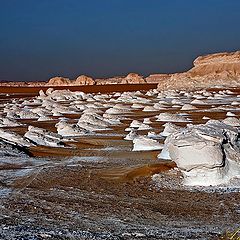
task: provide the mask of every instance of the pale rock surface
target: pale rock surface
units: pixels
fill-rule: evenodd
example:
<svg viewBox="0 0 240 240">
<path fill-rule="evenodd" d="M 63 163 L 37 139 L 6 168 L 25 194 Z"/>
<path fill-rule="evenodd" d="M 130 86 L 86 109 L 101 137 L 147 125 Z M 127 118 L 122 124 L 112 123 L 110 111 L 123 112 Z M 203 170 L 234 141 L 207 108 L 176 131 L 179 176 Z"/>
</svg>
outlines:
<svg viewBox="0 0 240 240">
<path fill-rule="evenodd" d="M 88 133 L 90 132 L 85 130 L 79 127 L 78 125 L 66 123 L 68 122 L 65 120 L 60 120 L 55 126 L 57 129 L 58 134 L 64 137 L 75 137 L 85 135 Z"/>
<path fill-rule="evenodd" d="M 227 52 L 211 54 L 199 57 L 195 59 L 193 63 L 194 67 L 187 72 L 171 74 L 166 74 L 150 75 L 147 79 L 146 77 L 147 82 L 158 82 L 158 90 L 169 89 L 205 89 L 210 88 L 216 86 L 227 87 L 236 86 L 240 86 L 240 51 L 235 52 Z"/>
<path fill-rule="evenodd" d="M 20 135 L 16 133 L 12 132 L 11 132 L 7 130 L 0 129 L 0 139 L 1 139 L 6 142 L 16 146 L 25 147 L 29 147 L 33 145 L 34 144 L 32 144 L 26 139 Z"/>
<path fill-rule="evenodd" d="M 124 139 L 127 140 L 131 141 L 140 136 L 137 134 L 137 130 L 135 129 L 131 129 L 131 131 L 126 135 Z"/>
<path fill-rule="evenodd" d="M 191 121 L 183 116 L 180 116 L 176 114 L 166 113 L 160 113 L 157 117 L 156 115 L 157 119 L 156 121 L 171 122 L 188 122 Z"/>
<path fill-rule="evenodd" d="M 197 107 L 190 104 L 184 104 L 181 108 L 181 110 L 187 111 L 192 110 L 196 110 L 197 108 Z"/>
<path fill-rule="evenodd" d="M 138 137 L 133 139 L 133 144 L 134 144 L 132 152 L 133 151 L 144 151 L 161 150 L 163 148 L 163 144 L 161 144 L 157 141 L 144 136 L 140 136 Z"/>
<path fill-rule="evenodd" d="M 182 172 L 184 176 L 184 185 L 215 185 L 227 183 L 232 177 L 240 177 L 240 160 L 239 137 L 239 133 L 237 128 L 227 125 L 220 121 L 214 120 L 209 120 L 206 124 L 196 125 L 189 124 L 187 128 L 183 128 L 178 131 L 168 136 L 165 142 L 164 148 L 159 157 L 165 157 L 165 159 L 171 159 L 176 162 L 177 166 Z"/>
<path fill-rule="evenodd" d="M 0 117 L 0 127 L 17 127 L 22 125 L 22 124 L 13 119 L 12 119 L 5 117 Z"/>
<path fill-rule="evenodd" d="M 61 135 L 51 132 L 45 129 L 31 126 L 30 127 L 29 125 L 28 130 L 25 134 L 24 137 L 32 142 L 37 145 L 47 146 L 54 147 L 63 147 L 65 146 L 63 142 L 62 141 L 63 139 Z"/>
</svg>

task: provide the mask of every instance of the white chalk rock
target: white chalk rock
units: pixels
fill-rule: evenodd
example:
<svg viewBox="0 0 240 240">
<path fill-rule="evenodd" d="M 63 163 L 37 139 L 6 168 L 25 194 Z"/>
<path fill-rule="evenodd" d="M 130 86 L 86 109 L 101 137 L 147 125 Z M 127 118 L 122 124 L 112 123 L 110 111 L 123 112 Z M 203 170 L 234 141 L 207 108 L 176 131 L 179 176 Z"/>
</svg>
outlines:
<svg viewBox="0 0 240 240">
<path fill-rule="evenodd" d="M 156 103 L 152 106 L 157 110 L 163 110 L 167 108 L 168 106 L 166 104 L 160 103 Z"/>
<path fill-rule="evenodd" d="M 37 145 L 55 147 L 63 147 L 65 146 L 63 142 L 61 141 L 63 140 L 61 135 L 51 132 L 45 129 L 31 126 L 29 126 L 27 131 L 24 136 L 26 138 L 32 142 Z"/>
<path fill-rule="evenodd" d="M 49 121 L 54 120 L 54 119 L 48 116 L 40 116 L 37 121 Z"/>
<path fill-rule="evenodd" d="M 78 125 L 72 124 L 68 124 L 66 121 L 62 120 L 55 125 L 55 126 L 57 129 L 58 134 L 59 134 L 64 137 L 74 137 L 86 135 L 89 132 L 84 129 L 80 128 Z"/>
<path fill-rule="evenodd" d="M 149 119 L 151 118 L 144 118 L 143 123 L 146 124 L 151 124 L 153 122 Z"/>
<path fill-rule="evenodd" d="M 136 129 L 131 129 L 129 133 L 128 133 L 124 139 L 127 140 L 131 140 L 131 141 L 140 136 L 138 135 Z"/>
<path fill-rule="evenodd" d="M 134 146 L 132 151 L 144 151 L 161 150 L 163 148 L 163 144 L 161 144 L 157 141 L 153 139 L 147 138 L 149 137 L 140 136 L 139 137 L 134 139 L 133 142 Z"/>
<path fill-rule="evenodd" d="M 195 105 L 193 104 L 198 105 L 204 105 L 208 104 L 204 101 L 198 99 L 194 99 L 193 102 L 192 100 L 190 104 L 192 104 Z"/>
<path fill-rule="evenodd" d="M 14 127 L 21 126 L 22 124 L 13 119 L 10 119 L 6 117 L 1 117 L 0 120 L 0 127 Z"/>
<path fill-rule="evenodd" d="M 189 124 L 186 128 L 181 129 L 176 133 L 169 135 L 166 140 L 164 148 L 166 156 L 169 152 L 169 157 L 174 161 L 175 161 L 178 167 L 182 172 L 184 176 L 184 185 L 203 185 L 205 186 L 223 184 L 228 182 L 233 177 L 240 177 L 240 157 L 239 140 L 238 138 L 239 134 L 237 129 L 233 127 L 216 120 L 210 120 L 204 125 L 193 125 Z"/>
<path fill-rule="evenodd" d="M 237 106 L 240 105 L 240 102 L 234 101 L 230 104 L 233 106 Z"/>
<path fill-rule="evenodd" d="M 143 110 L 142 111 L 146 112 L 150 112 L 159 111 L 157 109 L 152 106 L 145 106 Z"/>
<path fill-rule="evenodd" d="M 198 108 L 190 104 L 184 104 L 180 110 L 188 111 L 189 110 L 194 110 Z"/>
<path fill-rule="evenodd" d="M 155 140 L 159 139 L 163 139 L 163 136 L 161 134 L 157 134 L 153 131 L 149 131 L 151 132 L 148 132 L 147 136 L 152 139 L 157 139 Z"/>
<path fill-rule="evenodd" d="M 141 109 L 145 107 L 145 105 L 139 104 L 137 103 L 133 103 L 131 107 L 132 108 L 137 109 Z"/>
<path fill-rule="evenodd" d="M 235 116 L 237 115 L 231 112 L 227 112 L 226 115 L 226 116 L 231 117 Z"/>
<path fill-rule="evenodd" d="M 133 120 L 130 125 L 129 128 L 129 129 L 133 128 L 137 128 L 139 130 L 145 130 L 152 129 L 152 127 L 137 120 Z"/>
<path fill-rule="evenodd" d="M 32 144 L 26 139 L 20 135 L 16 133 L 12 132 L 11 132 L 7 130 L 0 129 L 0 139 L 1 139 L 6 142 L 16 146 L 25 147 L 29 147 L 33 145 L 34 144 Z"/>
<path fill-rule="evenodd" d="M 189 119 L 188 119 L 182 116 L 178 116 L 177 114 L 165 113 L 161 113 L 157 116 L 157 120 L 155 121 L 171 122 L 188 122 L 191 120 Z"/>
<path fill-rule="evenodd" d="M 172 134 L 173 133 L 178 132 L 181 128 L 181 127 L 174 125 L 176 124 L 170 123 L 166 123 L 162 126 L 164 126 L 164 130 L 160 133 L 160 135 L 166 137 Z"/>
<path fill-rule="evenodd" d="M 209 120 L 210 118 L 206 116 L 203 116 L 202 119 L 205 120 Z"/>
<path fill-rule="evenodd" d="M 221 121 L 224 123 L 231 126 L 236 127 L 240 127 L 240 120 L 235 117 L 228 117 L 223 120 Z"/>
<path fill-rule="evenodd" d="M 96 113 L 84 113 L 80 118 L 78 122 L 78 123 L 85 122 L 90 124 L 107 128 L 110 125 L 114 123 L 112 122 L 111 121 L 111 120 L 103 118 L 102 116 Z"/>
</svg>

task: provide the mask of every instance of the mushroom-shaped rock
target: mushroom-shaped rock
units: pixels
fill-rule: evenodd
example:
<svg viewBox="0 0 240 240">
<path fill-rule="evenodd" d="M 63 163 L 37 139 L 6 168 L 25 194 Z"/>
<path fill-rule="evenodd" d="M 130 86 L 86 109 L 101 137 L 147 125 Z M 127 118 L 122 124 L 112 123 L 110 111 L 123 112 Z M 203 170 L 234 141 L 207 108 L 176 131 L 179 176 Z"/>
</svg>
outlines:
<svg viewBox="0 0 240 240">
<path fill-rule="evenodd" d="M 163 148 L 163 144 L 161 144 L 157 141 L 144 136 L 139 136 L 139 137 L 134 139 L 133 142 L 134 146 L 133 147 L 133 151 L 144 151 L 161 150 Z"/>
</svg>

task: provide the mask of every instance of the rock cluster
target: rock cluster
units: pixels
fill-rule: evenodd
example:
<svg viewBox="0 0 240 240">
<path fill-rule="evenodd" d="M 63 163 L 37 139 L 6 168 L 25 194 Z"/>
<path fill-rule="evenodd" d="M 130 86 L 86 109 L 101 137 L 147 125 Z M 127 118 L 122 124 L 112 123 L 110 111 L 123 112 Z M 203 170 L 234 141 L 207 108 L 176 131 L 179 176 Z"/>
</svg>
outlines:
<svg viewBox="0 0 240 240">
<path fill-rule="evenodd" d="M 48 81 L 46 85 L 51 86 L 67 86 L 84 85 L 94 85 L 95 83 L 95 81 L 90 77 L 83 75 L 80 76 L 74 80 L 70 80 L 69 78 L 60 77 L 56 77 L 52 78 Z"/>
</svg>

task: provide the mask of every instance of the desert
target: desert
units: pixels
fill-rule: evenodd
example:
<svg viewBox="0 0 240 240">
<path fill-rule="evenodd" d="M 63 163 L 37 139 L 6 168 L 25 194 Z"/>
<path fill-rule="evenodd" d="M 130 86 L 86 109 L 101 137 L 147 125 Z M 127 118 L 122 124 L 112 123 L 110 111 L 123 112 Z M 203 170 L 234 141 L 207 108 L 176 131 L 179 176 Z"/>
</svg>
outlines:
<svg viewBox="0 0 240 240">
<path fill-rule="evenodd" d="M 0 6 L 0 240 L 240 240 L 240 30 L 240 1 L 213 0 L 195 1 L 160 0 L 156 1 L 140 0 L 93 0 L 89 1 L 77 0 L 8 1 L 1 0 Z"/>
<path fill-rule="evenodd" d="M 203 90 L 160 90 L 156 84 L 134 85 L 139 90 L 132 91 L 128 84 L 122 86 L 127 91 L 118 90 L 106 92 L 90 92 L 81 87 L 81 91 L 49 88 L 30 95 L 22 87 L 23 92 L 1 94 L 1 101 L 1 215 L 2 228 L 0 234 L 7 240 L 19 236 L 29 240 L 32 236 L 46 239 L 72 238 L 89 239 L 150 239 L 175 238 L 202 239 L 221 236 L 225 230 L 237 226 L 239 215 L 238 211 L 240 174 L 239 136 L 240 88 L 222 88 Z M 142 91 L 142 86 L 150 88 Z"/>
</svg>

